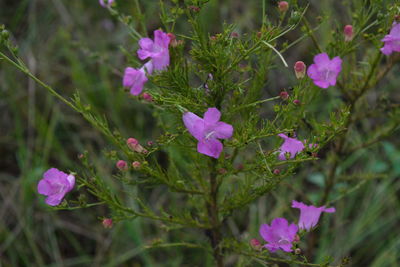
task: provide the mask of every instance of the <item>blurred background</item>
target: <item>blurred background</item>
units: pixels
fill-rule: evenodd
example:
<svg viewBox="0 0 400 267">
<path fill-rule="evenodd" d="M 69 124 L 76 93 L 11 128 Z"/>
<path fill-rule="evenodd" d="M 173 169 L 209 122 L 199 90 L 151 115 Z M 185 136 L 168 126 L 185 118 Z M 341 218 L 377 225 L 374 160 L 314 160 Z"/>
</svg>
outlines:
<svg viewBox="0 0 400 267">
<path fill-rule="evenodd" d="M 158 223 L 142 219 L 123 222 L 105 230 L 100 219 L 107 216 L 108 212 L 103 206 L 73 211 L 51 211 L 44 203 L 44 198 L 36 193 L 36 187 L 44 171 L 51 167 L 57 167 L 65 171 L 79 171 L 77 156 L 86 150 L 102 176 L 113 186 L 114 165 L 100 151 L 112 148 L 100 133 L 95 130 L 81 117 L 14 68 L 0 60 L 0 266 L 193 266 L 192 262 L 202 262 L 201 266 L 212 265 L 212 257 L 201 250 L 177 248 L 144 250 L 142 246 L 160 237 L 179 240 L 180 233 L 167 231 Z M 20 54 L 34 74 L 49 84 L 65 97 L 71 97 L 76 90 L 80 92 L 83 102 L 90 103 L 97 113 L 102 114 L 123 134 L 142 140 L 151 140 L 157 136 L 156 124 L 150 108 L 132 98 L 128 98 L 121 85 L 122 73 L 127 64 L 123 51 L 134 53 L 137 47 L 126 28 L 95 0 L 18 0 L 1 0 L 0 5 L 0 24 L 6 24 L 19 48 Z M 356 191 L 336 203 L 337 212 L 331 219 L 330 229 L 325 228 L 322 222 L 319 230 L 323 235 L 314 254 L 314 260 L 320 260 L 327 255 L 339 260 L 347 256 L 351 257 L 352 266 L 400 266 L 400 144 L 397 134 L 367 149 L 361 150 L 342 161 L 339 167 L 341 172 L 350 168 L 382 174 L 383 179 L 369 179 Z M 240 212 L 227 222 L 232 232 L 244 240 L 257 237 L 259 225 L 285 213 L 292 220 L 296 220 L 297 213 L 290 210 L 288 202 L 296 195 L 301 181 L 306 181 L 311 191 L 306 193 L 312 200 L 314 192 L 323 186 L 323 171 L 311 165 L 298 173 L 291 184 L 284 183 L 277 192 L 252 204 L 248 210 Z M 239 35 L 256 31 L 261 25 L 261 0 L 212 0 L 202 12 L 204 27 L 212 34 L 221 31 L 220 22 L 235 23 Z M 322 13 L 333 15 L 337 19 L 323 25 L 317 33 L 323 47 L 332 37 L 331 30 L 351 22 L 350 3 L 363 1 L 309 1 L 311 5 L 307 17 L 313 18 Z M 161 25 L 158 18 L 159 2 L 155 0 L 140 1 L 141 11 L 137 9 L 135 1 L 117 1 L 119 10 L 127 15 L 144 16 L 150 34 Z M 312 54 L 305 56 L 313 48 L 310 40 L 305 40 L 283 54 L 291 67 L 298 60 L 312 62 Z M 393 99 L 400 99 L 398 65 L 379 86 Z M 294 83 L 294 75 L 275 75 L 269 82 L 267 95 L 275 96 L 282 89 Z M 162 206 L 166 196 L 156 189 L 149 192 L 149 201 Z M 276 1 L 268 1 L 268 17 L 273 21 L 277 19 Z M 290 41 L 300 37 L 299 33 L 294 32 L 285 37 Z M 188 30 L 184 22 L 177 27 L 177 32 Z M 227 259 L 228 265 L 239 260 L 235 255 Z M 381 121 L 377 119 L 372 125 L 376 127 Z M 332 92 L 331 99 L 337 98 L 337 93 Z M 71 197 L 79 197 L 75 191 Z M 281 71 L 292 72 L 291 68 Z"/>
</svg>

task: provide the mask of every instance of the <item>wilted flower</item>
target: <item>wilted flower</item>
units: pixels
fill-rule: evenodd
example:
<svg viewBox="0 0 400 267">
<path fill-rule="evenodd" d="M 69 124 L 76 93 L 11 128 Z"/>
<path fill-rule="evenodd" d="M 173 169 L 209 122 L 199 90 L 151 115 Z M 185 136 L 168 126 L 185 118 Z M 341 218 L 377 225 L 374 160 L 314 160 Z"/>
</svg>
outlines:
<svg viewBox="0 0 400 267">
<path fill-rule="evenodd" d="M 116 167 L 120 170 L 127 170 L 128 168 L 127 164 L 124 160 L 120 160 L 116 163 Z"/>
<path fill-rule="evenodd" d="M 139 40 L 139 44 L 140 48 L 137 52 L 139 58 L 142 60 L 149 58 L 151 58 L 151 63 L 155 70 L 163 70 L 169 65 L 170 61 L 169 52 L 168 47 L 170 42 L 170 38 L 167 33 L 157 29 L 154 33 L 154 41 L 149 38 L 143 38 Z"/>
<path fill-rule="evenodd" d="M 128 138 L 127 140 L 127 144 L 129 147 L 131 149 L 136 152 L 140 153 L 144 153 L 146 151 L 139 143 L 137 139 L 133 138 Z"/>
<path fill-rule="evenodd" d="M 128 66 L 125 70 L 123 78 L 123 86 L 125 87 L 129 87 L 130 89 L 130 93 L 133 95 L 138 95 L 142 92 L 144 85 L 148 80 L 145 73 L 144 68 L 139 69 L 135 69 Z"/>
<path fill-rule="evenodd" d="M 219 121 L 221 116 L 220 111 L 216 108 L 209 108 L 204 114 L 204 119 L 199 117 L 191 112 L 186 112 L 183 116 L 183 121 L 186 127 L 192 136 L 193 136 L 199 141 L 197 147 L 198 152 L 209 156 L 215 158 L 219 158 L 220 154 L 223 149 L 223 145 L 218 139 L 230 139 L 233 133 L 233 129 L 232 125 Z"/>
<path fill-rule="evenodd" d="M 264 245 L 270 252 L 274 252 L 280 249 L 286 252 L 291 252 L 293 244 L 292 244 L 298 231 L 298 227 L 293 223 L 289 225 L 286 219 L 282 218 L 275 218 L 272 222 L 270 227 L 268 224 L 262 224 L 259 230 L 259 232 L 262 237 L 268 244 Z"/>
<path fill-rule="evenodd" d="M 37 189 L 39 194 L 47 196 L 45 201 L 48 205 L 52 206 L 56 206 L 60 204 L 65 195 L 72 190 L 75 184 L 75 177 L 71 174 L 69 175 L 55 168 L 51 168 L 44 173 L 43 178 L 38 184 Z"/>
<path fill-rule="evenodd" d="M 307 73 L 310 78 L 313 79 L 314 84 L 321 88 L 326 88 L 336 85 L 336 81 L 337 77 L 341 71 L 341 67 L 342 61 L 339 57 L 334 57 L 331 61 L 329 57 L 326 53 L 322 53 L 314 56 L 314 63 L 308 69 Z"/>
<path fill-rule="evenodd" d="M 286 1 L 280 1 L 278 4 L 278 8 L 280 12 L 286 12 L 288 10 L 289 6 L 288 2 Z"/>
<path fill-rule="evenodd" d="M 344 31 L 345 41 L 348 42 L 352 41 L 354 36 L 353 27 L 352 25 L 347 25 L 344 27 Z"/>
<path fill-rule="evenodd" d="M 290 154 L 289 158 L 292 159 L 296 156 L 297 153 L 301 152 L 304 148 L 304 144 L 300 141 L 295 138 L 291 138 L 287 136 L 284 134 L 278 134 L 278 136 L 284 139 L 284 143 L 281 146 L 279 151 L 280 151 L 279 157 L 277 157 L 281 160 L 286 160 L 286 153 L 288 153 Z"/>
<path fill-rule="evenodd" d="M 390 55 L 393 51 L 398 52 L 400 52 L 400 23 L 394 22 L 391 29 L 389 34 L 385 36 L 382 40 L 383 43 L 384 41 L 384 46 L 385 47 L 381 48 L 381 52 L 386 55 Z"/>
<path fill-rule="evenodd" d="M 107 7 L 111 7 L 112 3 L 113 5 L 114 0 L 99 0 L 99 3 L 101 6 L 106 8 Z"/>
<path fill-rule="evenodd" d="M 319 207 L 305 205 L 304 203 L 293 200 L 292 203 L 292 207 L 300 209 L 300 218 L 298 224 L 298 225 L 300 229 L 304 229 L 308 231 L 312 228 L 315 227 L 318 222 L 319 219 L 322 212 L 333 213 L 336 211 L 335 208 L 325 208 L 325 206 Z"/>
<path fill-rule="evenodd" d="M 295 74 L 297 79 L 301 79 L 304 78 L 306 71 L 306 66 L 304 62 L 302 61 L 297 61 L 294 66 Z"/>
</svg>

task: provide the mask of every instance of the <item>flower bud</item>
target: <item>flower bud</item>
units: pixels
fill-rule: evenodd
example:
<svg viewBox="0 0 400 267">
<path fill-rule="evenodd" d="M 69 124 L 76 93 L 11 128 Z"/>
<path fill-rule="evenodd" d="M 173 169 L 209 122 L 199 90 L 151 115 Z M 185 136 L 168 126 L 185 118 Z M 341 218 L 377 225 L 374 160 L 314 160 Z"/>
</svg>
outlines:
<svg viewBox="0 0 400 267">
<path fill-rule="evenodd" d="M 135 170 L 140 169 L 141 165 L 142 164 L 138 161 L 134 161 L 133 163 L 132 161 L 132 166 Z"/>
<path fill-rule="evenodd" d="M 262 246 L 259 240 L 258 240 L 254 238 L 255 239 L 251 239 L 250 242 L 251 247 L 256 250 L 261 250 Z"/>
<path fill-rule="evenodd" d="M 297 61 L 294 65 L 295 74 L 297 79 L 301 79 L 305 77 L 306 70 L 306 66 L 304 62 L 302 61 Z"/>
<path fill-rule="evenodd" d="M 136 138 L 130 138 L 127 140 L 127 144 L 130 149 L 134 151 L 139 153 L 143 153 L 145 150 L 139 143 Z"/>
<path fill-rule="evenodd" d="M 148 140 L 147 145 L 151 147 L 152 145 L 153 147 L 154 143 L 153 141 L 149 141 Z"/>
<path fill-rule="evenodd" d="M 353 40 L 354 35 L 353 30 L 353 26 L 351 25 L 346 25 L 344 28 L 344 30 L 345 42 L 349 42 Z"/>
<path fill-rule="evenodd" d="M 293 242 L 297 243 L 300 242 L 300 236 L 296 234 L 294 238 Z"/>
<path fill-rule="evenodd" d="M 288 2 L 286 1 L 280 1 L 278 4 L 278 8 L 280 12 L 286 12 L 288 10 L 289 6 Z"/>
<path fill-rule="evenodd" d="M 285 91 L 281 91 L 283 92 L 280 92 L 280 96 L 283 100 L 287 100 L 289 98 L 289 94 Z"/>
<path fill-rule="evenodd" d="M 153 101 L 152 96 L 148 93 L 143 93 L 142 96 L 143 99 L 148 102 L 152 102 Z"/>
<path fill-rule="evenodd" d="M 119 170 L 124 171 L 128 169 L 128 167 L 127 163 L 123 160 L 119 160 L 116 164 L 116 166 Z"/>
<path fill-rule="evenodd" d="M 260 30 L 259 32 L 257 32 L 256 36 L 258 37 L 256 38 L 261 38 L 262 37 L 262 33 Z"/>
<path fill-rule="evenodd" d="M 295 99 L 294 101 L 293 99 L 293 104 L 298 105 L 300 105 L 301 102 L 297 99 Z"/>
<path fill-rule="evenodd" d="M 196 13 L 200 11 L 200 8 L 197 6 L 192 6 L 194 5 L 188 7 L 191 11 L 196 12 Z"/>
<path fill-rule="evenodd" d="M 111 228 L 113 225 L 113 220 L 110 218 L 106 218 L 104 219 L 103 219 L 102 223 L 105 229 L 106 228 Z"/>
<path fill-rule="evenodd" d="M 240 35 L 236 32 L 232 32 L 230 36 L 233 38 L 238 38 L 239 36 Z"/>
<path fill-rule="evenodd" d="M 280 170 L 278 169 L 274 169 L 273 172 L 275 175 L 279 175 L 280 174 Z"/>
<path fill-rule="evenodd" d="M 296 248 L 294 251 L 296 255 L 302 254 L 301 253 L 301 249 L 300 248 Z"/>
</svg>

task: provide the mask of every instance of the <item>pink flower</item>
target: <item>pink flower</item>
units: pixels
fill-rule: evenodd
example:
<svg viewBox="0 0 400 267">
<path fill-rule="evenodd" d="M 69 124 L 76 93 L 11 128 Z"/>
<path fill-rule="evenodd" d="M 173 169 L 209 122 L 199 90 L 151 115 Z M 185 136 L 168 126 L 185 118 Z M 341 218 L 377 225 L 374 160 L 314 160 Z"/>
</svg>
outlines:
<svg viewBox="0 0 400 267">
<path fill-rule="evenodd" d="M 280 1 L 278 4 L 278 8 L 280 12 L 286 12 L 288 10 L 289 6 L 288 2 L 286 1 Z"/>
<path fill-rule="evenodd" d="M 144 85 L 148 80 L 145 73 L 144 68 L 139 69 L 135 69 L 128 66 L 125 70 L 123 78 L 123 86 L 125 87 L 129 87 L 130 89 L 130 93 L 133 95 L 138 95 L 142 92 Z"/>
<path fill-rule="evenodd" d="M 60 204 L 65 195 L 73 189 L 75 182 L 75 178 L 72 174 L 69 175 L 55 168 L 51 168 L 44 173 L 42 180 L 39 182 L 37 187 L 38 193 L 47 196 L 45 201 L 48 205 L 52 206 L 56 206 Z"/>
<path fill-rule="evenodd" d="M 312 228 L 315 227 L 318 222 L 319 219 L 322 212 L 333 213 L 336 211 L 335 208 L 325 208 L 325 206 L 319 207 L 305 205 L 304 203 L 293 200 L 292 203 L 292 207 L 300 209 L 300 217 L 298 225 L 300 229 L 304 229 L 308 231 Z"/>
<path fill-rule="evenodd" d="M 308 69 L 307 73 L 310 78 L 313 79 L 314 84 L 321 88 L 326 88 L 336 85 L 336 80 L 338 76 L 341 71 L 341 67 L 342 61 L 339 57 L 334 57 L 331 61 L 329 57 L 326 53 L 322 53 L 314 56 L 314 63 Z"/>
<path fill-rule="evenodd" d="M 204 120 L 193 113 L 187 111 L 183 116 L 183 121 L 186 127 L 192 136 L 193 136 L 199 141 L 197 147 L 198 152 L 209 156 L 215 158 L 219 158 L 220 154 L 223 149 L 223 145 L 218 139 L 230 139 L 233 133 L 233 129 L 232 125 L 219 121 L 221 115 L 220 111 L 216 108 L 209 108 L 204 114 Z"/>
<path fill-rule="evenodd" d="M 127 144 L 129 148 L 136 152 L 141 153 L 147 153 L 147 152 L 139 143 L 137 139 L 133 138 L 128 138 L 127 140 Z"/>
<path fill-rule="evenodd" d="M 128 167 L 127 163 L 123 160 L 119 160 L 116 164 L 116 166 L 119 170 L 124 171 L 128 170 Z"/>
<path fill-rule="evenodd" d="M 107 7 L 111 7 L 112 3 L 113 5 L 114 0 L 99 0 L 99 2 L 101 6 L 106 8 Z"/>
<path fill-rule="evenodd" d="M 168 47 L 170 42 L 170 38 L 167 33 L 165 33 L 160 30 L 156 30 L 154 33 L 154 41 L 149 38 L 144 38 L 140 39 L 139 44 L 140 48 L 137 52 L 139 58 L 142 60 L 149 58 L 151 58 L 151 63 L 155 70 L 163 70 L 169 65 L 170 61 L 169 52 Z M 151 71 L 148 72 L 151 73 Z"/>
<path fill-rule="evenodd" d="M 389 34 L 385 36 L 382 40 L 383 43 L 384 41 L 384 46 L 385 47 L 381 48 L 381 52 L 386 55 L 390 55 L 393 51 L 398 52 L 400 52 L 400 23 L 394 22 L 391 29 Z"/>
<path fill-rule="evenodd" d="M 304 148 L 304 144 L 300 141 L 295 138 L 291 138 L 287 136 L 284 134 L 278 134 L 278 136 L 284 139 L 284 143 L 281 146 L 279 152 L 280 150 L 280 153 L 278 158 L 281 160 L 286 160 L 286 153 L 290 153 L 290 157 L 288 158 L 293 159 L 296 155 L 297 153 L 301 152 Z"/>
<path fill-rule="evenodd" d="M 345 42 L 349 42 L 352 41 L 354 36 L 353 27 L 352 25 L 346 25 L 344 28 L 344 29 Z"/>
<path fill-rule="evenodd" d="M 259 232 L 262 237 L 268 244 L 264 245 L 270 252 L 274 252 L 280 249 L 286 252 L 291 252 L 294 240 L 296 235 L 298 231 L 298 227 L 293 223 L 289 225 L 286 219 L 282 218 L 275 218 L 272 222 L 270 227 L 268 224 L 262 224 L 259 230 Z"/>
</svg>

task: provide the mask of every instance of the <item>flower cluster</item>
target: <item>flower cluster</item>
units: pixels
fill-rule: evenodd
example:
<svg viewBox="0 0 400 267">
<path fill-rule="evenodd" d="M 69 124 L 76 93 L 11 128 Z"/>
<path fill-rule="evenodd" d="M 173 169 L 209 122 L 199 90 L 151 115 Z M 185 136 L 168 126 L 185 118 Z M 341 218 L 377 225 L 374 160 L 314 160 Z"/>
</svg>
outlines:
<svg viewBox="0 0 400 267">
<path fill-rule="evenodd" d="M 165 70 L 169 65 L 170 61 L 169 50 L 170 36 L 159 29 L 154 32 L 154 41 L 149 38 L 143 38 L 139 40 L 139 45 L 140 49 L 136 52 L 140 60 L 150 59 L 142 68 L 136 69 L 128 66 L 125 70 L 123 78 L 123 86 L 129 88 L 132 95 L 138 95 L 142 92 L 144 85 L 148 80 L 146 73 L 150 76 L 153 72 L 153 70 L 160 71 Z"/>
<path fill-rule="evenodd" d="M 293 223 L 289 225 L 288 221 L 284 218 L 275 218 L 271 223 L 271 225 L 266 224 L 262 224 L 260 227 L 259 232 L 262 238 L 268 243 L 263 246 L 273 253 L 280 250 L 287 252 L 293 252 L 293 243 L 299 241 L 297 234 L 299 229 L 309 231 L 316 226 L 319 220 L 320 216 L 322 212 L 333 213 L 335 212 L 335 208 L 316 207 L 311 205 L 309 206 L 303 203 L 292 200 L 292 207 L 300 209 L 300 217 L 299 221 L 297 225 Z"/>
</svg>

